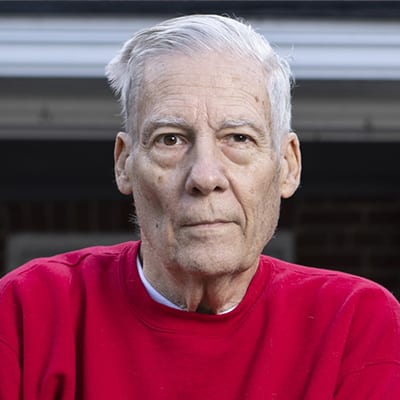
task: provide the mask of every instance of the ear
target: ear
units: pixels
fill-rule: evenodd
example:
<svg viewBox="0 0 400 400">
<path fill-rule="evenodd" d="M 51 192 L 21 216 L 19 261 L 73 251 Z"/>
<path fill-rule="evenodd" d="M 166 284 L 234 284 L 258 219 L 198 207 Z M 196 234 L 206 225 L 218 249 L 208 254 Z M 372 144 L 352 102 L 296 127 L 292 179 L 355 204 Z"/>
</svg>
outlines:
<svg viewBox="0 0 400 400">
<path fill-rule="evenodd" d="M 293 195 L 300 183 L 301 169 L 301 157 L 300 146 L 298 138 L 294 132 L 290 132 L 284 138 L 283 136 L 280 151 L 281 162 L 280 179 L 280 192 L 282 198 L 287 198 Z"/>
<path fill-rule="evenodd" d="M 119 191 L 123 194 L 130 195 L 132 192 L 132 188 L 129 171 L 127 167 L 127 162 L 131 151 L 132 141 L 131 136 L 124 132 L 119 132 L 116 137 L 114 151 L 114 168 L 116 181 Z"/>
</svg>

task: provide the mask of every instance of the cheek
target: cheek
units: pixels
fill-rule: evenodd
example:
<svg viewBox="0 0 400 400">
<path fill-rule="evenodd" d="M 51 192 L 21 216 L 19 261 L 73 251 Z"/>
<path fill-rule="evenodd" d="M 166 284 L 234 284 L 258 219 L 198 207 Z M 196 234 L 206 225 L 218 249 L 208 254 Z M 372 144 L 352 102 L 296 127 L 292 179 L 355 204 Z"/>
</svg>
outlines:
<svg viewBox="0 0 400 400">
<path fill-rule="evenodd" d="M 256 207 L 257 213 L 259 213 L 255 217 L 260 219 L 260 222 L 275 218 L 275 214 L 279 212 L 280 197 L 279 188 L 279 175 L 277 171 L 273 170 L 269 176 L 261 180 L 259 185 L 251 190 L 253 196 L 258 199 L 258 203 Z"/>
<path fill-rule="evenodd" d="M 155 219 L 160 220 L 164 215 L 168 214 L 169 209 L 174 202 L 171 194 L 172 185 L 168 184 L 169 181 L 162 171 L 158 171 L 153 167 L 146 168 L 144 165 L 136 167 L 134 176 L 133 195 L 139 219 Z"/>
<path fill-rule="evenodd" d="M 158 199 L 157 192 L 157 186 L 159 185 L 159 181 L 158 177 L 151 172 L 152 170 L 141 165 L 139 163 L 135 163 L 132 167 L 133 167 L 132 180 L 132 190 L 133 196 L 138 212 L 146 209 L 146 207 L 151 208 L 156 203 Z"/>
</svg>

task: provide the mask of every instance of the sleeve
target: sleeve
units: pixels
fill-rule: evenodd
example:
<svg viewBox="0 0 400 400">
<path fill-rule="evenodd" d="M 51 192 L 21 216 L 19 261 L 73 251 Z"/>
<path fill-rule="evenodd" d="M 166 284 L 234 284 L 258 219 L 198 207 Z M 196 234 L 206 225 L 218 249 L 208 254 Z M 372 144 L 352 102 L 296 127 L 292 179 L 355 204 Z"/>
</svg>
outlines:
<svg viewBox="0 0 400 400">
<path fill-rule="evenodd" d="M 342 373 L 336 389 L 334 400 L 396 400 L 400 399 L 400 306 L 396 299 L 386 290 L 376 285 L 363 290 L 353 305 L 353 315 L 349 329 L 348 338 L 342 361 Z"/>
<path fill-rule="evenodd" d="M 0 399 L 5 400 L 15 400 L 20 398 L 20 369 L 17 355 L 5 342 L 0 339 Z"/>
</svg>

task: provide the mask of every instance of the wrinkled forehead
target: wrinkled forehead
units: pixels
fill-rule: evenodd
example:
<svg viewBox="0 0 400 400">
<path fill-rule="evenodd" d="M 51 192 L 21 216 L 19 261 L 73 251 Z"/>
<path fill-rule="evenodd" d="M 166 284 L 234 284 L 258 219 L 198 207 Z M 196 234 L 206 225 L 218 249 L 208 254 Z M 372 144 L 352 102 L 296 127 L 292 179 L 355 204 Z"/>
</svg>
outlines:
<svg viewBox="0 0 400 400">
<path fill-rule="evenodd" d="M 181 92 L 187 95 L 191 93 L 194 96 L 207 96 L 242 97 L 242 101 L 254 101 L 262 103 L 264 107 L 269 107 L 269 102 L 267 90 L 267 79 L 266 74 L 259 62 L 251 59 L 245 59 L 229 53 L 207 52 L 201 52 L 190 55 L 176 53 L 152 57 L 145 61 L 140 100 L 143 105 L 149 102 L 159 101 L 166 95 L 174 94 L 177 98 Z"/>
</svg>

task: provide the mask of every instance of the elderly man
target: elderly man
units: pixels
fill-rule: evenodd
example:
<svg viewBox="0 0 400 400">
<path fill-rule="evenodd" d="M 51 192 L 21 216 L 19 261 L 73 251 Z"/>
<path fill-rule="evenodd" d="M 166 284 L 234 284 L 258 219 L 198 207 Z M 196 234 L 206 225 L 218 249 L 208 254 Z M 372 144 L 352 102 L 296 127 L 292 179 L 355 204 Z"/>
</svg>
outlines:
<svg viewBox="0 0 400 400">
<path fill-rule="evenodd" d="M 364 279 L 335 272 L 298 266 L 259 254 L 276 229 L 281 198 L 291 197 L 299 184 L 301 165 L 298 139 L 290 128 L 290 69 L 262 37 L 241 22 L 219 16 L 191 16 L 170 20 L 135 35 L 106 69 L 109 80 L 121 99 L 126 129 L 117 135 L 115 147 L 115 172 L 119 191 L 134 198 L 142 241 L 85 249 L 46 259 L 34 260 L 3 278 L 0 291 L 0 399 L 85 399 L 89 400 L 114 399 L 217 399 L 346 400 L 350 399 L 389 400 L 400 399 L 400 307 L 386 289 Z"/>
</svg>

